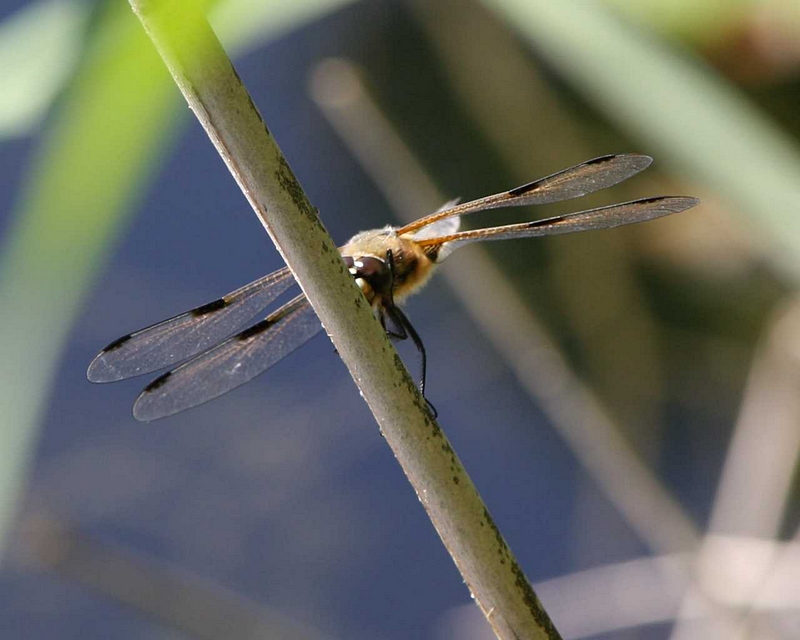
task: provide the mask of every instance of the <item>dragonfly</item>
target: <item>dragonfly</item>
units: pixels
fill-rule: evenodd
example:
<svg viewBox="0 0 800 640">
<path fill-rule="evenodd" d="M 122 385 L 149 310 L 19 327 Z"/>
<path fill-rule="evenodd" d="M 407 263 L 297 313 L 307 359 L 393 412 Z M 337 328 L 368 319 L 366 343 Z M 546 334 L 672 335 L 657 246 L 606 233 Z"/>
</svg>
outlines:
<svg viewBox="0 0 800 640">
<path fill-rule="evenodd" d="M 579 197 L 610 187 L 639 173 L 652 163 L 651 156 L 628 153 L 598 157 L 510 190 L 463 203 L 453 200 L 434 212 L 404 226 L 389 226 L 356 234 L 339 249 L 344 262 L 389 337 L 395 341 L 410 338 L 421 356 L 420 390 L 425 393 L 427 359 L 424 344 L 400 305 L 425 285 L 440 263 L 457 249 L 474 242 L 544 236 L 611 228 L 655 219 L 694 207 L 700 200 L 684 196 L 651 197 L 527 222 L 459 231 L 462 215 L 506 207 L 547 204 Z M 255 378 L 316 335 L 322 327 L 306 297 L 300 294 L 248 327 L 255 317 L 296 282 L 286 266 L 209 303 L 117 339 L 104 348 L 89 365 L 87 376 L 91 382 L 102 383 L 122 380 L 174 366 L 147 385 L 133 405 L 134 418 L 146 422 L 169 416 L 212 400 Z"/>
</svg>

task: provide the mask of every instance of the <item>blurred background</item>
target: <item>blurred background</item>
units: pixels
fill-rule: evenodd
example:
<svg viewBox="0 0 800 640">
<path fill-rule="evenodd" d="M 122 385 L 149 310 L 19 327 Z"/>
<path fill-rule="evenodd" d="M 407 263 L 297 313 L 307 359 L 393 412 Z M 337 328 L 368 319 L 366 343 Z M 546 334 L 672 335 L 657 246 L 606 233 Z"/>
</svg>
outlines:
<svg viewBox="0 0 800 640">
<path fill-rule="evenodd" d="M 211 21 L 260 111 L 337 242 L 360 230 L 419 217 L 455 196 L 470 199 L 516 186 L 598 155 L 636 151 L 656 158 L 647 173 L 593 197 L 546 208 L 486 212 L 466 221 L 471 227 L 502 224 L 651 195 L 697 195 L 702 206 L 671 218 L 611 231 L 473 246 L 454 255 L 407 310 L 428 348 L 428 392 L 447 434 L 564 638 L 800 638 L 800 549 L 797 466 L 800 435 L 800 4 L 792 0 L 550 2 L 546 0 L 221 0 L 207 3 Z M 153 424 L 136 424 L 129 409 L 147 378 L 98 387 L 85 381 L 86 366 L 100 348 L 123 334 L 208 301 L 282 265 L 280 258 L 123 1 L 0 1 L 0 509 L 0 638 L 491 638 L 491 634 L 329 341 L 322 334 L 262 377 L 210 404 Z M 398 348 L 416 372 L 414 346 Z"/>
</svg>

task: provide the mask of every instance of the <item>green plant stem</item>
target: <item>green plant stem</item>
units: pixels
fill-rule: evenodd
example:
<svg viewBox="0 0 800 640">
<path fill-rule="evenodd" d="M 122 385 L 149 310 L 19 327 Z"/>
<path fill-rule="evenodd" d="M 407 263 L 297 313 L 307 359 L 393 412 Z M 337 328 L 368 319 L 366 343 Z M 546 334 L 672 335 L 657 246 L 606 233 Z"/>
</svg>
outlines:
<svg viewBox="0 0 800 640">
<path fill-rule="evenodd" d="M 131 0 L 131 5 L 185 97 L 306 294 L 373 413 L 387 441 L 498 638 L 560 638 L 441 429 L 430 414 L 428 407 L 340 258 L 338 250 L 326 232 L 206 20 L 190 2 Z"/>
</svg>

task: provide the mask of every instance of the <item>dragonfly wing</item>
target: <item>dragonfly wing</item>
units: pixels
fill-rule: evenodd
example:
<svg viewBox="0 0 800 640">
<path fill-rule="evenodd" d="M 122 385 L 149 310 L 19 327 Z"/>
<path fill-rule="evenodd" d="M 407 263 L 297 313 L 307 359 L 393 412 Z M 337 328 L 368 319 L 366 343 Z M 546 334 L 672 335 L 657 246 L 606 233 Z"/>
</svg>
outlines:
<svg viewBox="0 0 800 640">
<path fill-rule="evenodd" d="M 413 233 L 412 238 L 415 240 L 419 240 L 448 235 L 457 232 L 460 226 L 460 217 L 456 215 L 448 215 L 447 217 L 432 222 Z M 457 198 L 446 203 L 434 213 L 451 210 L 461 200 Z"/>
<path fill-rule="evenodd" d="M 207 350 L 232 334 L 293 284 L 294 280 L 289 270 L 284 268 L 257 280 L 215 301 L 123 337 L 111 343 L 98 354 L 88 368 L 87 377 L 92 382 L 112 382 L 152 372 L 181 361 Z"/>
<path fill-rule="evenodd" d="M 309 340 L 321 330 L 321 324 L 305 296 L 300 295 L 280 308 L 268 317 L 153 381 L 140 395 L 133 406 L 134 417 L 141 421 L 149 421 L 168 416 L 211 400 L 245 383 L 266 370 Z"/>
<path fill-rule="evenodd" d="M 421 246 L 440 244 L 450 252 L 460 246 L 471 242 L 510 239 L 563 234 L 589 230 L 606 229 L 650 220 L 686 210 L 698 204 L 698 198 L 677 196 L 663 196 L 648 198 L 554 217 L 530 222 L 460 232 L 447 236 L 418 242 Z"/>
<path fill-rule="evenodd" d="M 548 204 L 576 198 L 608 188 L 626 180 L 642 171 L 651 165 L 653 161 L 652 157 L 639 154 L 616 154 L 599 157 L 560 171 L 530 183 L 518 187 L 500 195 L 498 206 L 518 206 Z"/>
<path fill-rule="evenodd" d="M 402 235 L 447 218 L 496 208 L 516 206 L 539 205 L 562 201 L 583 196 L 615 185 L 633 176 L 650 166 L 653 160 L 650 156 L 635 154 L 613 154 L 595 158 L 508 191 L 488 196 L 435 212 L 399 229 L 398 234 Z"/>
</svg>

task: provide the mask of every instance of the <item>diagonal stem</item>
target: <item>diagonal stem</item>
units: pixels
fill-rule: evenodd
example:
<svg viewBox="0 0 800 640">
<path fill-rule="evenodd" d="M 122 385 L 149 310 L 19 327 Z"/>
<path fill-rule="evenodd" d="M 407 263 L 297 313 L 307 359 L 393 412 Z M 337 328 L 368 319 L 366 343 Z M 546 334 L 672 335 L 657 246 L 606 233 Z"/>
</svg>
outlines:
<svg viewBox="0 0 800 640">
<path fill-rule="evenodd" d="M 475 598 L 499 639 L 555 639 L 560 637 L 445 436 L 347 270 L 336 249 L 205 18 L 190 0 L 129 0 L 133 8 L 183 94 L 306 294 L 374 415 L 384 435 Z"/>
</svg>

